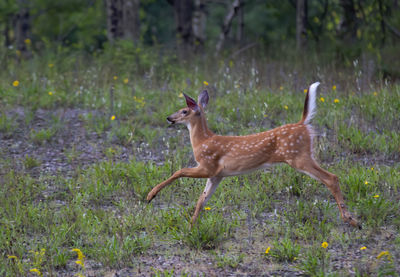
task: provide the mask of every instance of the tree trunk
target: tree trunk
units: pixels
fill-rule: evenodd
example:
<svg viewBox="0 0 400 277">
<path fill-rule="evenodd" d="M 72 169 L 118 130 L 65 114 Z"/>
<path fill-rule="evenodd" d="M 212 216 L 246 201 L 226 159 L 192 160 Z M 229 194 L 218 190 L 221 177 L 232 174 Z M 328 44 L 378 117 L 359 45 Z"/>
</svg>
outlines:
<svg viewBox="0 0 400 277">
<path fill-rule="evenodd" d="M 123 0 L 106 0 L 107 20 L 107 36 L 108 40 L 112 43 L 117 39 L 123 37 L 123 23 L 122 18 L 123 14 L 122 9 L 123 4 Z"/>
<path fill-rule="evenodd" d="M 307 35 L 306 30 L 306 16 L 307 12 L 306 7 L 307 7 L 306 2 L 308 0 L 297 0 L 296 5 L 296 47 L 298 52 L 303 52 L 306 46 L 306 39 Z"/>
<path fill-rule="evenodd" d="M 174 0 L 173 3 L 175 18 L 177 37 L 177 42 L 180 54 L 185 56 L 189 53 L 193 39 L 192 26 L 193 4 L 192 0 Z"/>
<path fill-rule="evenodd" d="M 241 43 L 243 38 L 244 20 L 244 2 L 243 0 L 239 0 L 240 4 L 238 12 L 238 23 L 237 34 L 236 39 L 238 43 Z"/>
<path fill-rule="evenodd" d="M 340 4 L 343 10 L 343 17 L 344 15 L 342 22 L 340 26 L 340 36 L 344 42 L 352 42 L 356 39 L 357 31 L 356 13 L 353 0 L 340 0 Z"/>
<path fill-rule="evenodd" d="M 386 30 L 384 20 L 384 16 L 383 5 L 382 0 L 378 0 L 379 10 L 380 18 L 381 30 L 382 34 L 381 45 L 383 47 L 385 43 L 386 35 Z"/>
<path fill-rule="evenodd" d="M 224 42 L 230 30 L 232 23 L 233 18 L 234 18 L 238 11 L 240 6 L 240 0 L 234 0 L 234 1 L 230 7 L 228 13 L 225 18 L 224 21 L 222 28 L 216 47 L 216 54 L 218 54 L 222 48 Z"/>
<path fill-rule="evenodd" d="M 109 41 L 113 42 L 118 39 L 122 38 L 131 40 L 135 41 L 139 40 L 140 36 L 139 4 L 140 5 L 139 0 L 106 0 L 107 20 L 107 36 Z"/>
<path fill-rule="evenodd" d="M 123 34 L 125 39 L 129 39 L 135 41 L 135 42 L 139 40 L 140 36 L 140 24 L 139 13 L 140 1 L 138 0 L 125 0 L 123 4 Z"/>
<path fill-rule="evenodd" d="M 11 44 L 9 33 L 10 31 L 10 21 L 8 17 L 6 18 L 5 27 L 3 33 L 5 40 L 4 39 L 4 44 L 5 48 L 8 48 Z"/>
<path fill-rule="evenodd" d="M 200 50 L 203 48 L 205 42 L 206 36 L 205 38 L 206 18 L 205 7 L 204 0 L 194 0 L 194 9 L 192 21 L 193 40 L 195 51 Z"/>
<path fill-rule="evenodd" d="M 22 57 L 28 57 L 31 55 L 27 45 L 31 42 L 30 37 L 30 15 L 28 3 L 26 0 L 19 0 L 18 3 L 19 9 L 17 14 L 15 18 L 15 38 L 16 46 L 17 50 L 19 50 Z"/>
</svg>

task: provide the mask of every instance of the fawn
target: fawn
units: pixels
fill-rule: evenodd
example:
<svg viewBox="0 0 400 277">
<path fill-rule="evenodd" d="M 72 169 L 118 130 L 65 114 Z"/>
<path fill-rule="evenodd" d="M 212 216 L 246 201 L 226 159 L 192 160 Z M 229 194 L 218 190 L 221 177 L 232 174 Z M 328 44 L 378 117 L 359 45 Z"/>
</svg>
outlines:
<svg viewBox="0 0 400 277">
<path fill-rule="evenodd" d="M 204 110 L 208 104 L 209 96 L 205 89 L 199 96 L 197 102 L 185 94 L 187 107 L 183 108 L 166 118 L 170 124 L 181 123 L 186 125 L 190 133 L 190 139 L 195 159 L 198 164 L 195 168 L 184 168 L 177 171 L 169 178 L 152 189 L 147 196 L 148 203 L 156 196 L 158 192 L 178 178 L 184 177 L 199 178 L 208 178 L 204 191 L 199 198 L 191 221 L 193 226 L 203 207 L 215 191 L 218 185 L 224 177 L 244 174 L 259 169 L 266 168 L 275 163 L 285 163 L 300 171 L 325 184 L 334 196 L 343 220 L 353 226 L 359 226 L 355 218 L 347 211 L 339 185 L 339 181 L 337 176 L 321 168 L 313 158 L 313 142 L 314 132 L 310 122 L 316 111 L 316 94 L 319 81 L 310 86 L 306 95 L 302 119 L 298 123 L 285 125 L 268 131 L 242 136 L 218 136 L 208 129 Z"/>
</svg>

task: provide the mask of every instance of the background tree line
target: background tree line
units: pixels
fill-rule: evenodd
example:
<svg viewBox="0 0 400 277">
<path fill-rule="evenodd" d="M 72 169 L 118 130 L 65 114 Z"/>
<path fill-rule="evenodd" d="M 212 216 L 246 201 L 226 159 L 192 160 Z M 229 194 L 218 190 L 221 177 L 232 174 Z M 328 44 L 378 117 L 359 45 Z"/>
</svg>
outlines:
<svg viewBox="0 0 400 277">
<path fill-rule="evenodd" d="M 165 49 L 178 50 L 180 57 L 187 57 L 192 53 L 202 53 L 207 52 L 218 54 L 222 52 L 240 53 L 257 46 L 280 54 L 286 51 L 307 52 L 312 51 L 334 53 L 333 58 L 348 62 L 364 53 L 369 53 L 384 61 L 387 55 L 390 61 L 399 51 L 397 45 L 400 38 L 400 5 L 398 0 L 291 0 L 281 1 L 249 0 L 68 0 L 54 1 L 50 0 L 2 0 L 0 4 L 0 29 L 3 34 L 1 42 L 5 49 L 17 50 L 17 56 L 29 57 L 32 49 L 39 53 L 48 48 L 66 47 L 70 50 L 82 50 L 91 53 L 101 50 L 110 45 L 129 43 L 133 46 L 154 46 Z"/>
</svg>

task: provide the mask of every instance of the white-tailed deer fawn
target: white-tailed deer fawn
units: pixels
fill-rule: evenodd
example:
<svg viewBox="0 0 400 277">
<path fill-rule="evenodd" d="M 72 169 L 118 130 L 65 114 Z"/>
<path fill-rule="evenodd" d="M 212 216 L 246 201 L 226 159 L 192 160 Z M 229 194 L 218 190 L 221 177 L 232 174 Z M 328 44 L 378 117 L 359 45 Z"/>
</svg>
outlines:
<svg viewBox="0 0 400 277">
<path fill-rule="evenodd" d="M 218 136 L 208 129 L 204 111 L 209 99 L 208 92 L 204 91 L 198 96 L 198 103 L 185 94 L 187 106 L 166 118 L 171 123 L 183 123 L 188 127 L 192 146 L 195 159 L 198 163 L 197 167 L 180 169 L 169 178 L 152 189 L 147 196 L 147 200 L 151 201 L 159 191 L 178 178 L 184 177 L 199 178 L 208 178 L 206 186 L 197 203 L 192 220 L 192 225 L 196 220 L 204 205 L 210 198 L 223 178 L 229 176 L 241 175 L 262 168 L 266 168 L 275 163 L 286 163 L 298 170 L 325 184 L 333 195 L 337 203 L 342 219 L 353 226 L 358 226 L 357 220 L 347 211 L 339 185 L 339 181 L 337 176 L 321 168 L 313 158 L 313 139 L 314 133 L 310 123 L 316 111 L 316 93 L 319 82 L 311 85 L 306 96 L 302 118 L 298 123 L 286 125 L 270 130 L 245 136 Z"/>
</svg>

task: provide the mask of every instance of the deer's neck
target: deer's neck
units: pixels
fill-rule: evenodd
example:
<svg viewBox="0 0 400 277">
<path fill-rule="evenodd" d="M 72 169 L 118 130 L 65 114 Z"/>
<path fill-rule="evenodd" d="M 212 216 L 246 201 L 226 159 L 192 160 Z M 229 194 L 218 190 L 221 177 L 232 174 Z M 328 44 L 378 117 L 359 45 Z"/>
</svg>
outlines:
<svg viewBox="0 0 400 277">
<path fill-rule="evenodd" d="M 200 144 L 205 140 L 209 138 L 215 134 L 210 130 L 208 128 L 206 120 L 202 115 L 198 119 L 194 120 L 187 124 L 190 134 L 190 138 L 193 149 L 194 148 Z"/>
</svg>

